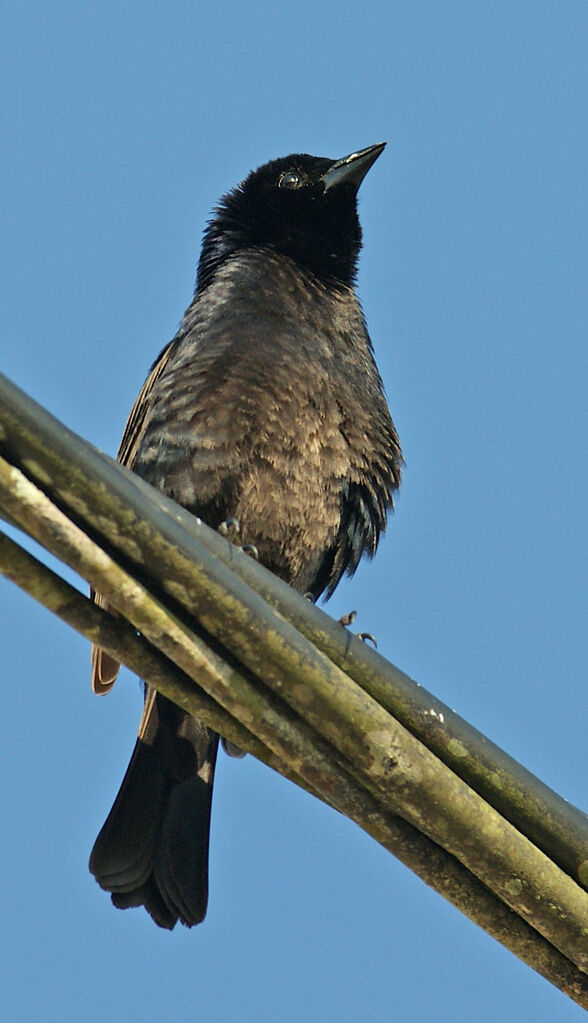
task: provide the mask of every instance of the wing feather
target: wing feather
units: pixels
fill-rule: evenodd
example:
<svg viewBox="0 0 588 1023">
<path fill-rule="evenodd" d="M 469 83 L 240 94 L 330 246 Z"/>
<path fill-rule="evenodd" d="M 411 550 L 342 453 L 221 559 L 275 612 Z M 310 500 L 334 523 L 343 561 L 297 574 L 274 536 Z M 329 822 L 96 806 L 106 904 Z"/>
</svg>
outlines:
<svg viewBox="0 0 588 1023">
<path fill-rule="evenodd" d="M 117 456 L 117 460 L 123 465 L 132 469 L 143 437 L 145 421 L 150 408 L 150 400 L 153 387 L 165 370 L 170 358 L 176 349 L 178 340 L 174 338 L 162 351 L 153 366 L 133 406 L 127 421 Z M 116 680 L 120 666 L 116 660 L 97 646 L 93 646 L 91 654 L 92 666 L 92 687 L 95 694 L 102 695 L 110 691 Z M 116 612 L 110 608 L 106 600 L 98 593 L 91 589 L 91 597 L 96 604 L 116 617 Z"/>
</svg>

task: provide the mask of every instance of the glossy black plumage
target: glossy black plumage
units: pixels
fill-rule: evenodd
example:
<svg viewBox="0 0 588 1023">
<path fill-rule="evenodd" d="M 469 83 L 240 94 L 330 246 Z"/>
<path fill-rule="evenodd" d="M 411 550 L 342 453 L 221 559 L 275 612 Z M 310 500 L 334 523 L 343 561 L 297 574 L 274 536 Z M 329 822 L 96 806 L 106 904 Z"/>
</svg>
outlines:
<svg viewBox="0 0 588 1023">
<path fill-rule="evenodd" d="M 352 574 L 363 554 L 373 555 L 400 480 L 401 454 L 354 285 L 361 236 L 356 203 L 357 187 L 384 146 L 375 146 L 338 161 L 297 154 L 263 165 L 221 201 L 204 235 L 195 295 L 176 335 L 156 361 L 129 418 L 119 453 L 119 460 L 215 528 L 230 516 L 240 520 L 240 541 L 256 545 L 262 563 L 302 592 L 331 595 L 345 570 Z M 89 867 L 119 907 L 144 904 L 159 926 L 173 927 L 178 918 L 188 926 L 200 921 L 206 912 L 209 815 L 218 737 L 148 689 L 139 739 L 117 800 L 94 846 Z M 99 651 L 94 652 L 94 685 L 98 692 L 110 688 L 118 666 Z"/>
</svg>

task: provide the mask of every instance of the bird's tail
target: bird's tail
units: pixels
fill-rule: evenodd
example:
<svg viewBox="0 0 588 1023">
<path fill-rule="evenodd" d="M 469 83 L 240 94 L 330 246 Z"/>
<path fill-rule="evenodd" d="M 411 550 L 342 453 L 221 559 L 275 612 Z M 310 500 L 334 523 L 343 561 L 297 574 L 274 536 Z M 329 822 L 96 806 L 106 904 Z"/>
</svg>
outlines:
<svg viewBox="0 0 588 1023">
<path fill-rule="evenodd" d="M 119 908 L 144 905 L 159 927 L 172 929 L 179 918 L 188 927 L 201 922 L 206 914 L 208 891 L 208 852 L 212 790 L 218 743 L 218 735 L 148 688 L 139 734 L 130 763 L 111 811 L 95 842 L 90 858 L 90 869 L 101 887 L 111 893 L 112 902 Z"/>
</svg>

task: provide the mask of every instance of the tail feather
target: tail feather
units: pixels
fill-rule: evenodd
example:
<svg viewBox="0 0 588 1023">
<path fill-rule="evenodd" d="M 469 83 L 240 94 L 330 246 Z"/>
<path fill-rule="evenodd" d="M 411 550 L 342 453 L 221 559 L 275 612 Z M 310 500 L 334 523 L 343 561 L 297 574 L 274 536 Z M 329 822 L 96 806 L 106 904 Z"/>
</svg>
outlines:
<svg viewBox="0 0 588 1023">
<path fill-rule="evenodd" d="M 159 927 L 172 930 L 177 922 L 178 915 L 168 909 L 163 899 L 152 875 L 145 884 L 129 893 L 111 893 L 112 904 L 117 908 L 124 909 L 144 906 L 151 917 Z"/>
<path fill-rule="evenodd" d="M 90 869 L 101 887 L 112 893 L 112 902 L 119 908 L 143 905 L 159 926 L 171 929 L 179 919 L 189 927 L 198 923 L 205 917 L 208 894 L 208 851 L 212 790 L 218 742 L 218 736 L 164 698 L 148 690 L 144 715 L 133 755 L 112 809 L 94 845 L 90 859 Z"/>
<path fill-rule="evenodd" d="M 116 681 L 120 668 L 120 664 L 102 649 L 96 646 L 92 646 L 91 654 L 92 672 L 92 689 L 98 695 L 102 695 L 110 691 Z M 108 611 L 112 617 L 119 617 L 114 608 L 109 607 L 108 602 L 91 587 L 89 596 L 98 606 Z"/>
</svg>

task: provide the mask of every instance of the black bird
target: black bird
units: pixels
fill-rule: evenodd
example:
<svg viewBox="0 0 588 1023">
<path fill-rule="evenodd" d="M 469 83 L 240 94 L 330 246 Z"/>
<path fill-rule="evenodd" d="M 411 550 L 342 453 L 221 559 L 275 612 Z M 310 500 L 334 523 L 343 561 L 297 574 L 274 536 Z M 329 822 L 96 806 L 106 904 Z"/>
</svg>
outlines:
<svg viewBox="0 0 588 1023">
<path fill-rule="evenodd" d="M 402 456 L 354 286 L 361 236 L 356 197 L 360 183 L 385 146 L 380 143 L 336 161 L 300 153 L 262 165 L 221 200 L 204 234 L 194 296 L 177 333 L 157 358 L 130 414 L 118 455 L 119 461 L 215 528 L 232 517 L 239 521 L 241 542 L 255 545 L 262 563 L 301 592 L 330 596 L 344 573 L 354 573 L 362 554 L 373 555 L 400 481 Z M 94 845 L 89 869 L 119 908 L 144 905 L 159 926 L 171 929 L 179 919 L 189 927 L 203 920 L 207 908 L 209 823 L 218 736 L 148 687 L 136 746 L 117 799 Z M 94 650 L 94 689 L 105 692 L 115 680 L 119 666 L 101 651 Z"/>
</svg>

